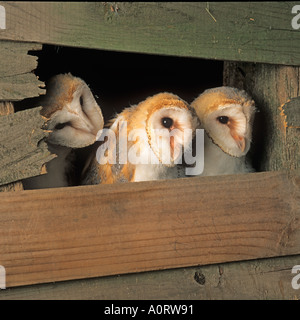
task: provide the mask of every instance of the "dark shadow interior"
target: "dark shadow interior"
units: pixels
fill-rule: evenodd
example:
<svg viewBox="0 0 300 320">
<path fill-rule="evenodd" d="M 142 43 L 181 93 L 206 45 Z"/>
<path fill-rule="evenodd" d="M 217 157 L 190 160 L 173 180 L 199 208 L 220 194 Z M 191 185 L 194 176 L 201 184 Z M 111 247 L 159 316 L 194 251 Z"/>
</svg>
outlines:
<svg viewBox="0 0 300 320">
<path fill-rule="evenodd" d="M 177 94 L 189 103 L 205 89 L 222 85 L 223 77 L 223 62 L 210 60 L 165 56 L 120 52 L 87 49 L 44 45 L 42 50 L 31 52 L 38 57 L 38 68 L 34 71 L 41 81 L 46 81 L 54 75 L 61 73 L 70 73 L 83 79 L 90 87 L 101 109 L 106 120 L 110 119 L 116 112 L 120 112 L 123 108 L 137 103 L 154 94 L 165 91 Z M 16 110 L 24 108 L 25 103 L 16 103 Z"/>
</svg>

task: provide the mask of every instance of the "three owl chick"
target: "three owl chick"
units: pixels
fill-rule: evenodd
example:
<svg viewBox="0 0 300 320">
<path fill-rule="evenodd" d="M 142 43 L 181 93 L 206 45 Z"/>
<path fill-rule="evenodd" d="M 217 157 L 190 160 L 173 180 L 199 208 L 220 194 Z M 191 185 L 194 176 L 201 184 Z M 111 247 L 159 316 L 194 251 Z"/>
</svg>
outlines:
<svg viewBox="0 0 300 320">
<path fill-rule="evenodd" d="M 253 100 L 243 91 L 228 87 L 221 87 L 207 90 L 192 102 L 191 106 L 179 97 L 171 93 L 161 93 L 150 97 L 136 105 L 125 109 L 113 120 L 108 123 L 108 129 L 103 128 L 104 122 L 101 110 L 87 84 L 81 79 L 68 74 L 54 76 L 48 83 L 46 95 L 42 98 L 40 103 L 43 107 L 41 113 L 46 120 L 45 129 L 51 131 L 47 140 L 49 150 L 58 156 L 47 164 L 47 170 L 48 174 L 32 178 L 25 181 L 24 189 L 58 187 L 72 185 L 68 178 L 72 172 L 72 164 L 75 149 L 93 145 L 95 146 L 87 161 L 82 175 L 80 184 L 104 184 L 178 178 L 186 176 L 181 161 L 185 149 L 190 148 L 197 129 L 205 129 L 204 152 L 195 155 L 196 162 L 204 159 L 204 170 L 200 175 L 214 175 L 239 173 L 252 171 L 251 167 L 246 161 L 245 157 L 250 147 L 254 114 L 255 109 Z"/>
</svg>

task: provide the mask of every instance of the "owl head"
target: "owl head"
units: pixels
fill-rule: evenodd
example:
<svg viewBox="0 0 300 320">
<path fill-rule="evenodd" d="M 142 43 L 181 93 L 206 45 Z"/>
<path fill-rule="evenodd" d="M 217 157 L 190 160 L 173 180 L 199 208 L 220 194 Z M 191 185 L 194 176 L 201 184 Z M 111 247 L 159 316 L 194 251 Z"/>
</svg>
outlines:
<svg viewBox="0 0 300 320">
<path fill-rule="evenodd" d="M 70 74 L 59 74 L 50 79 L 47 85 L 46 94 L 41 101 L 42 107 L 41 114 L 47 120 L 44 128 L 50 131 L 48 142 L 57 145 L 75 148 L 79 148 L 87 146 L 95 142 L 96 138 L 97 132 L 103 128 L 103 118 L 101 110 L 96 102 L 92 93 L 88 86 L 82 79 L 75 77 Z"/>
<path fill-rule="evenodd" d="M 206 90 L 190 104 L 197 114 L 201 124 L 212 141 L 222 149 L 226 153 L 235 157 L 240 157 L 244 155 L 249 151 L 252 135 L 252 127 L 255 111 L 255 103 L 245 91 L 230 87 L 224 87 L 226 86 Z"/>
<path fill-rule="evenodd" d="M 168 166 L 175 166 L 181 158 L 183 149 L 191 144 L 192 139 L 197 125 L 197 117 L 193 117 L 192 111 L 188 104 L 177 96 L 171 93 L 159 93 L 146 99 L 137 105 L 124 109 L 113 122 L 111 129 L 117 131 L 128 139 L 128 162 L 134 163 L 132 155 L 139 155 L 139 160 L 141 164 L 162 164 Z M 122 123 L 126 123 L 126 131 L 119 129 Z"/>
</svg>

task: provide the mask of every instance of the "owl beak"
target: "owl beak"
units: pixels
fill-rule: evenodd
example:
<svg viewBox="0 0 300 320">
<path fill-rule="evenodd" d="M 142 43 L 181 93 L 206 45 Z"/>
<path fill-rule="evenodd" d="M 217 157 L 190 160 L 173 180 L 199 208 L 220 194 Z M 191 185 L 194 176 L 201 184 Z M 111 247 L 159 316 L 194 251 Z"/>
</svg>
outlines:
<svg viewBox="0 0 300 320">
<path fill-rule="evenodd" d="M 246 144 L 245 142 L 245 138 L 242 136 L 238 135 L 234 133 L 232 135 L 233 138 L 237 144 L 237 145 L 242 152 L 244 152 Z"/>
</svg>

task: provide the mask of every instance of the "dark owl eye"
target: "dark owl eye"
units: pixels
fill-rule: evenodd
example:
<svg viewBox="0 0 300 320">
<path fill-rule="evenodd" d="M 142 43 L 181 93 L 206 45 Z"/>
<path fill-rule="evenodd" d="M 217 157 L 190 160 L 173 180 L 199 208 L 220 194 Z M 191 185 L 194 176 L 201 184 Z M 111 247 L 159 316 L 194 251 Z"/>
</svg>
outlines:
<svg viewBox="0 0 300 320">
<path fill-rule="evenodd" d="M 218 117 L 217 118 L 217 119 L 220 123 L 225 124 L 227 124 L 229 121 L 229 117 L 225 116 L 220 116 Z"/>
<path fill-rule="evenodd" d="M 168 117 L 164 117 L 163 119 L 162 117 L 162 124 L 165 128 L 169 128 L 168 129 L 172 127 L 173 123 L 173 119 L 172 119 Z"/>
<path fill-rule="evenodd" d="M 70 125 L 70 122 L 66 122 L 64 123 L 60 123 L 55 126 L 56 131 L 57 130 L 60 130 L 64 128 L 65 126 Z"/>
<path fill-rule="evenodd" d="M 81 107 L 83 107 L 84 103 L 83 98 L 83 96 L 80 96 L 80 101 L 79 99 Z"/>
</svg>

